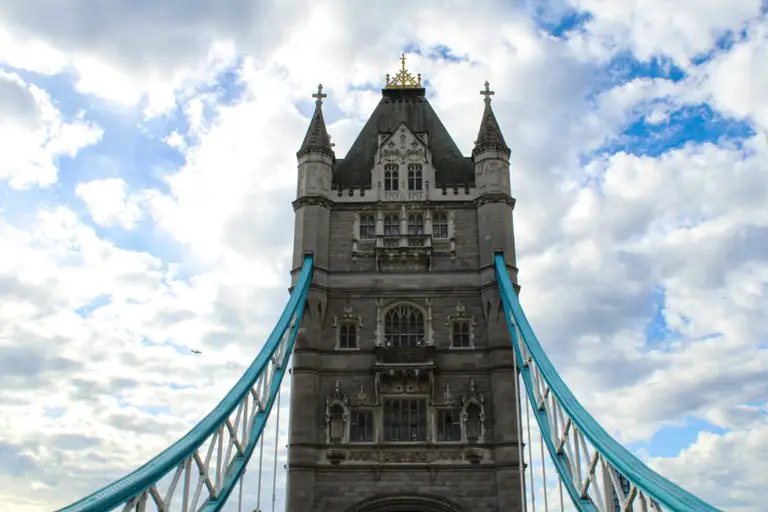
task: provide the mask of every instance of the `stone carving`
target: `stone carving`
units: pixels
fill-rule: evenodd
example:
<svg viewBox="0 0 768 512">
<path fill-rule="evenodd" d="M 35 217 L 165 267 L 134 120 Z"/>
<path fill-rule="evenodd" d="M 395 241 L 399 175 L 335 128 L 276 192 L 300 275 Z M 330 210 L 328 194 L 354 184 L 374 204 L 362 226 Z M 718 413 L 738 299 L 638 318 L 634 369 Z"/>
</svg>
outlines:
<svg viewBox="0 0 768 512">
<path fill-rule="evenodd" d="M 326 408 L 325 412 L 326 432 L 326 443 L 344 442 L 346 439 L 346 432 L 349 419 L 348 405 L 348 400 L 346 396 L 340 392 L 338 379 L 335 384 L 335 388 L 334 393 L 326 397 Z"/>
<path fill-rule="evenodd" d="M 379 392 L 383 394 L 424 394 L 429 393 L 429 384 L 428 375 L 424 372 L 420 373 L 418 369 L 406 372 L 397 372 L 393 370 L 381 374 L 379 386 Z"/>
<path fill-rule="evenodd" d="M 484 403 L 484 396 L 476 391 L 474 380 L 470 379 L 470 393 L 462 396 L 461 402 L 462 404 L 462 418 L 466 440 L 471 443 L 483 442 L 485 431 L 484 422 L 485 418 Z"/>
<path fill-rule="evenodd" d="M 397 162 L 402 159 L 400 151 L 396 147 L 394 141 L 390 141 L 382 151 L 382 159 L 388 162 Z"/>
<path fill-rule="evenodd" d="M 452 402 L 452 398 L 449 384 L 446 384 L 444 390 L 444 398 L 443 396 L 444 405 L 450 405 Z"/>
<path fill-rule="evenodd" d="M 378 462 L 380 458 L 377 456 L 377 452 L 373 451 L 351 451 L 349 455 L 349 461 L 367 461 Z"/>
<path fill-rule="evenodd" d="M 368 399 L 368 396 L 364 389 L 364 386 L 361 384 L 357 395 L 358 405 L 365 405 Z"/>
<path fill-rule="evenodd" d="M 435 453 L 434 461 L 460 461 L 464 460 L 463 453 L 458 450 L 440 450 Z"/>
<path fill-rule="evenodd" d="M 458 448 L 438 449 L 371 449 L 352 450 L 336 455 L 336 459 L 356 462 L 385 464 L 398 463 L 425 463 L 446 462 L 450 463 L 463 462 L 471 462 L 469 455 L 478 460 L 483 458 L 485 451 L 481 448 L 473 448 L 471 454 L 468 448 Z"/>
<path fill-rule="evenodd" d="M 386 451 L 382 453 L 381 462 L 390 463 L 404 463 L 425 462 L 429 462 L 429 456 L 427 451 L 413 450 L 415 451 Z"/>
</svg>

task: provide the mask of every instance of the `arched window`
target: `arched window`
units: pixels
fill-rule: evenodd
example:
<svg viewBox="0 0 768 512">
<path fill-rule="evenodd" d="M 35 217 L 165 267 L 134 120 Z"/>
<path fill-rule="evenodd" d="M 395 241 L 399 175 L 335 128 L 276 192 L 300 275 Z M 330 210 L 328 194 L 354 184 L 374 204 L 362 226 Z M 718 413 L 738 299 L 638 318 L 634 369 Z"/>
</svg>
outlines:
<svg viewBox="0 0 768 512">
<path fill-rule="evenodd" d="M 385 164 L 384 169 L 384 187 L 385 191 L 398 191 L 398 168 L 399 168 L 398 164 Z"/>
<path fill-rule="evenodd" d="M 408 190 L 422 190 L 422 164 L 408 164 Z"/>
<path fill-rule="evenodd" d="M 375 238 L 375 220 L 373 216 L 369 215 L 363 215 L 360 217 L 359 234 L 361 240 L 369 240 Z"/>
<path fill-rule="evenodd" d="M 433 238 L 440 239 L 444 239 L 448 238 L 448 221 L 447 216 L 443 213 L 439 213 L 433 216 Z"/>
<path fill-rule="evenodd" d="M 344 322 L 339 327 L 339 348 L 344 349 L 352 349 L 357 348 L 357 324 L 352 322 Z"/>
<path fill-rule="evenodd" d="M 386 215 L 384 218 L 384 236 L 395 236 L 399 235 L 399 227 L 400 219 L 395 215 Z"/>
<path fill-rule="evenodd" d="M 384 344 L 388 347 L 407 347 L 409 348 L 420 347 L 424 345 L 424 321 L 423 314 L 418 310 L 406 305 L 401 305 L 389 310 L 385 315 Z"/>
<path fill-rule="evenodd" d="M 467 348 L 471 347 L 471 341 L 469 320 L 456 320 L 452 323 L 451 338 L 452 343 L 451 346 L 455 348 Z"/>
<path fill-rule="evenodd" d="M 410 215 L 408 219 L 408 235 L 423 235 L 424 231 L 424 223 L 422 215 L 415 214 L 417 215 Z"/>
</svg>

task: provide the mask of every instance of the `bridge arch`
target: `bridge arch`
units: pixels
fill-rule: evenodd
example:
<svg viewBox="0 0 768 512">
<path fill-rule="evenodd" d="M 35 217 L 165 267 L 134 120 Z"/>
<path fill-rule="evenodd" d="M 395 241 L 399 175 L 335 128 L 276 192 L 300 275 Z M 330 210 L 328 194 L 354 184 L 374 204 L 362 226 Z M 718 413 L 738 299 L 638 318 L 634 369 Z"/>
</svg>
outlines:
<svg viewBox="0 0 768 512">
<path fill-rule="evenodd" d="M 411 494 L 407 495 L 399 494 L 392 494 L 390 495 L 379 495 L 368 498 L 361 501 L 346 510 L 346 512 L 465 512 L 465 509 L 446 499 L 439 496 Z"/>
</svg>

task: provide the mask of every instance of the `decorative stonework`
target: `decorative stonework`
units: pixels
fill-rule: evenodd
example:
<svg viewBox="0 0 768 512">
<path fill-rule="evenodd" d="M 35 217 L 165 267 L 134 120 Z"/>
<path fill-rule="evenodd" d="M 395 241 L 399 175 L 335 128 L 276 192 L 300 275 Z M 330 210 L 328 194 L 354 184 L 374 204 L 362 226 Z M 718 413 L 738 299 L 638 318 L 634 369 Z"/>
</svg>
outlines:
<svg viewBox="0 0 768 512">
<path fill-rule="evenodd" d="M 477 464 L 485 458 L 488 452 L 485 448 L 477 446 L 469 447 L 433 447 L 419 449 L 407 448 L 362 448 L 345 450 L 343 456 L 338 459 L 347 460 L 351 463 L 368 463 L 391 464 L 408 463 L 406 464 L 467 463 Z"/>
<path fill-rule="evenodd" d="M 431 166 L 426 134 L 418 134 L 411 131 L 409 127 L 402 122 L 393 133 L 385 134 L 380 134 L 378 154 L 372 176 L 372 181 L 376 183 L 380 193 L 379 199 L 388 202 L 419 202 L 428 199 L 428 184 L 434 182 L 435 169 Z M 418 180 L 409 180 L 411 170 L 415 173 L 413 179 L 418 173 Z M 392 173 L 397 172 L 396 187 L 392 182 Z"/>
<path fill-rule="evenodd" d="M 473 443 L 483 443 L 485 434 L 485 423 L 484 396 L 476 391 L 474 380 L 470 381 L 470 392 L 462 396 L 461 403 L 462 408 L 463 436 L 466 442 Z"/>
<path fill-rule="evenodd" d="M 481 196 L 474 200 L 475 207 L 479 207 L 491 203 L 503 203 L 509 206 L 514 209 L 515 204 L 516 200 L 508 194 L 504 193 L 489 193 Z"/>
<path fill-rule="evenodd" d="M 473 348 L 475 344 L 474 341 L 474 329 L 476 325 L 476 322 L 473 316 L 466 314 L 466 307 L 462 301 L 459 301 L 456 306 L 455 313 L 456 314 L 448 316 L 445 324 L 449 331 L 449 336 L 451 336 L 450 344 L 451 348 Z M 468 326 L 469 346 L 467 347 L 457 347 L 454 343 L 454 329 L 459 327 L 461 323 Z"/>
<path fill-rule="evenodd" d="M 359 337 L 360 331 L 363 326 L 362 319 L 360 316 L 354 316 L 353 306 L 348 299 L 343 309 L 343 317 L 334 316 L 333 318 L 332 327 L 336 329 L 335 338 L 335 345 L 336 349 L 351 350 L 359 349 Z M 343 327 L 348 328 L 353 327 L 355 335 L 355 347 L 342 347 L 340 343 L 341 337 L 341 331 Z"/>
<path fill-rule="evenodd" d="M 330 209 L 334 207 L 334 202 L 324 197 L 316 196 L 304 196 L 306 197 L 301 197 L 293 201 L 292 205 L 294 210 L 295 211 L 304 206 L 316 205 L 324 207 Z"/>
<path fill-rule="evenodd" d="M 336 382 L 334 393 L 326 397 L 325 417 L 326 427 L 326 444 L 337 443 L 344 443 L 347 439 L 347 435 L 349 420 L 349 406 L 347 397 L 340 392 L 338 379 Z"/>
</svg>

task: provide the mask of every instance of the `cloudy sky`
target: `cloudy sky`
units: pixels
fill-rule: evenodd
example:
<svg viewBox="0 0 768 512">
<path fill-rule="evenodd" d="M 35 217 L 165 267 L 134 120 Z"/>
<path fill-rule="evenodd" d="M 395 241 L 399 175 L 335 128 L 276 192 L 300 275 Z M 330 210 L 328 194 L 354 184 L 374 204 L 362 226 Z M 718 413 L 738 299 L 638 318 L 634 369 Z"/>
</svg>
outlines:
<svg viewBox="0 0 768 512">
<path fill-rule="evenodd" d="M 608 431 L 667 476 L 721 508 L 738 512 L 762 510 L 768 464 L 768 29 L 765 0 L 503 0 L 391 2 L 237 0 L 102 2 L 90 0 L 0 0 L 0 502 L 18 512 L 46 511 L 69 502 L 136 467 L 184 433 L 217 403 L 258 351 L 287 298 L 296 175 L 295 156 L 307 126 L 318 81 L 329 95 L 324 110 L 338 155 L 342 157 L 379 99 L 385 73 L 397 71 L 401 50 L 409 54 L 408 68 L 425 76 L 429 99 L 462 150 L 468 155 L 484 108 L 479 91 L 487 79 L 496 92 L 493 105 L 512 152 L 512 181 L 523 306 L 550 356 L 576 394 Z"/>
</svg>

